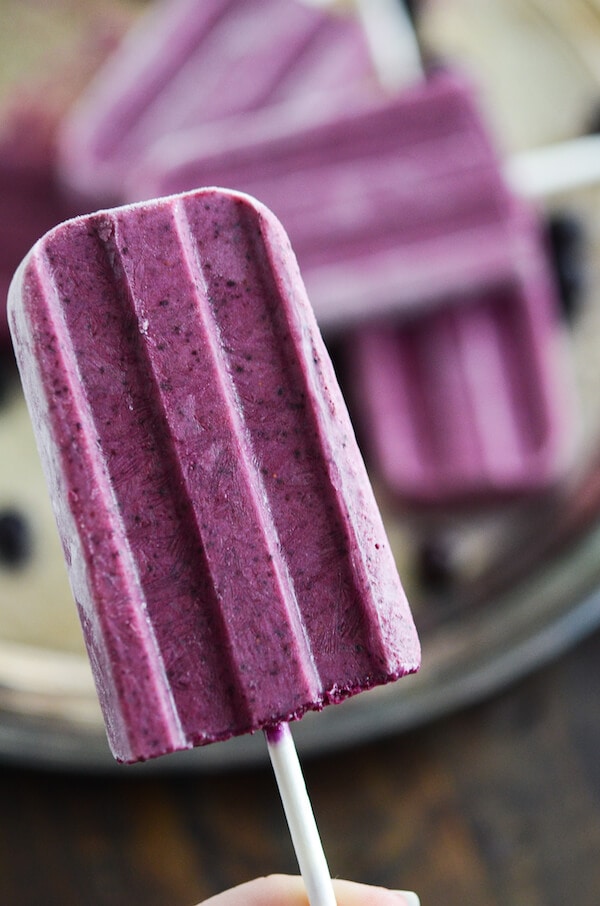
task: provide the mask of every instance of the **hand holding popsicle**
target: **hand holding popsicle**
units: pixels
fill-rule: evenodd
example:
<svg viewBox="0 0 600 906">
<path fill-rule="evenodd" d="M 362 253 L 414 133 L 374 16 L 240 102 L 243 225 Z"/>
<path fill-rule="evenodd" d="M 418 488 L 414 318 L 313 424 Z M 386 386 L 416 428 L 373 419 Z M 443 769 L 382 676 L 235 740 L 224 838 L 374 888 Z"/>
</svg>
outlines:
<svg viewBox="0 0 600 906">
<path fill-rule="evenodd" d="M 200 906 L 306 906 L 306 894 L 302 880 L 298 877 L 279 875 L 272 875 L 268 877 L 258 878 L 212 897 Z M 390 890 L 342 880 L 334 880 L 333 885 L 338 906 L 419 906 L 419 898 L 412 892 Z"/>
</svg>

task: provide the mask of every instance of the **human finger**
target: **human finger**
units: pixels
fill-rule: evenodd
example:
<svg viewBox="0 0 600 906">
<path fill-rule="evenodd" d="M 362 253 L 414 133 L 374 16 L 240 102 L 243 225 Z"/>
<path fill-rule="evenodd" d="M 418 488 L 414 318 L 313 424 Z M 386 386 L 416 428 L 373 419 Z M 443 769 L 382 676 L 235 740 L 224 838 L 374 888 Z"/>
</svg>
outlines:
<svg viewBox="0 0 600 906">
<path fill-rule="evenodd" d="M 284 875 L 272 875 L 252 880 L 215 896 L 204 902 L 201 906 L 309 906 L 304 884 L 300 877 Z M 383 888 L 335 879 L 333 885 L 338 906 L 419 906 L 419 898 L 413 892 L 393 891 Z"/>
</svg>

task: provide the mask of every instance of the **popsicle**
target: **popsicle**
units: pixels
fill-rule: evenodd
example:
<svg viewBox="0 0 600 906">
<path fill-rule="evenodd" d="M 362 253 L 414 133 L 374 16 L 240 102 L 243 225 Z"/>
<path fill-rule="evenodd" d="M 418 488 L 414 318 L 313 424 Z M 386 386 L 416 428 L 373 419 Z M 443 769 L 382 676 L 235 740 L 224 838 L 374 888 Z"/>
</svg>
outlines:
<svg viewBox="0 0 600 906">
<path fill-rule="evenodd" d="M 230 122 L 181 133 L 155 145 L 144 164 L 131 174 L 128 197 L 135 199 L 169 194 L 208 184 L 230 185 L 263 199 L 284 224 L 298 257 L 306 285 L 321 329 L 330 332 L 388 312 L 421 311 L 427 306 L 496 284 L 514 270 L 523 253 L 521 237 L 512 227 L 513 197 L 503 177 L 499 158 L 481 114 L 470 79 L 455 70 L 434 70 L 427 79 L 389 98 L 370 99 L 335 117 L 316 109 L 299 120 L 290 108 L 271 109 Z"/>
<path fill-rule="evenodd" d="M 352 364 L 352 409 L 366 456 L 388 493 L 403 504 L 449 506 L 491 503 L 548 489 L 563 476 L 576 444 L 573 379 L 570 371 L 564 330 L 541 227 L 529 208 L 520 208 L 513 219 L 513 231 L 522 235 L 523 264 L 484 292 L 476 289 L 451 303 L 396 322 L 372 323 L 350 332 L 344 339 L 344 354 Z"/>
<path fill-rule="evenodd" d="M 284 231 L 267 209 L 247 196 L 213 188 L 73 219 L 46 234 L 23 261 L 10 289 L 9 314 L 16 354 L 49 486 L 111 745 L 117 760 L 131 762 L 280 724 L 417 669 L 419 642 L 346 410 Z"/>
<path fill-rule="evenodd" d="M 268 103 L 296 100 L 301 106 L 315 103 L 313 95 L 318 94 L 323 104 L 339 106 L 372 81 L 368 47 L 359 23 L 351 16 L 322 11 L 298 0 L 162 0 L 143 15 L 66 119 L 59 144 L 59 170 L 65 186 L 93 202 L 122 202 L 122 181 L 139 163 L 156 140 L 178 130 L 259 108 Z M 343 95 L 336 98 L 336 88 L 343 88 Z"/>
</svg>

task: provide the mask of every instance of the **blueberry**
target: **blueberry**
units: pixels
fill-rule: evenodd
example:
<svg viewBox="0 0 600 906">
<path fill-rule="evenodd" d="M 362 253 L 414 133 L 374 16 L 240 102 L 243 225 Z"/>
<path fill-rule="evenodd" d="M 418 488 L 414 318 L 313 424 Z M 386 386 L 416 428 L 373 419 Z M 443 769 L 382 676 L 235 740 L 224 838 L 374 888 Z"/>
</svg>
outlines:
<svg viewBox="0 0 600 906">
<path fill-rule="evenodd" d="M 18 379 L 16 364 L 12 350 L 0 350 L 0 406 L 6 403 L 11 392 L 12 387 Z"/>
<path fill-rule="evenodd" d="M 10 568 L 19 568 L 25 565 L 32 553 L 32 535 L 29 523 L 25 516 L 16 509 L 8 508 L 0 511 L 0 564 Z"/>
<path fill-rule="evenodd" d="M 452 552 L 449 545 L 442 540 L 438 539 L 430 539 L 422 543 L 417 551 L 416 562 L 417 577 L 425 590 L 439 594 L 450 590 L 455 579 Z"/>
<path fill-rule="evenodd" d="M 586 280 L 584 257 L 585 234 L 583 226 L 579 219 L 570 213 L 555 213 L 549 220 L 547 230 L 552 259 L 556 276 L 563 313 L 568 322 L 572 322 L 580 307 Z"/>
</svg>

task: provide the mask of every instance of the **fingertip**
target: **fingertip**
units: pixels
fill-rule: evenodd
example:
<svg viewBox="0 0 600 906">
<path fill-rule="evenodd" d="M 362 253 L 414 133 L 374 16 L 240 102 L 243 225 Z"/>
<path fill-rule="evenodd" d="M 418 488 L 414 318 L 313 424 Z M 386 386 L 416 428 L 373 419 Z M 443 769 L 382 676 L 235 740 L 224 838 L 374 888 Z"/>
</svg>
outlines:
<svg viewBox="0 0 600 906">
<path fill-rule="evenodd" d="M 367 885 L 340 879 L 336 879 L 333 883 L 338 906 L 392 906 L 392 902 L 398 906 L 420 906 L 420 900 L 416 893 L 409 891 L 392 890 L 388 888 Z"/>
<path fill-rule="evenodd" d="M 420 906 L 420 899 L 416 893 L 411 891 L 393 891 L 404 899 L 405 906 Z"/>
</svg>

